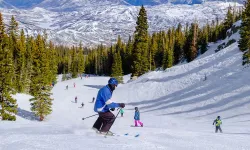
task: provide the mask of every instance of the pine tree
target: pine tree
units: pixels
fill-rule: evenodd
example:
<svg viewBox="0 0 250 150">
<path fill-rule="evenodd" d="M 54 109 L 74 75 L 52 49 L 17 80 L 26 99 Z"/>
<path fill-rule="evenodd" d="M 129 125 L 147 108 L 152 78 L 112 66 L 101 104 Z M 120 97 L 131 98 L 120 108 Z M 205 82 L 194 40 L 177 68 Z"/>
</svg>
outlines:
<svg viewBox="0 0 250 150">
<path fill-rule="evenodd" d="M 169 43 L 169 39 L 168 36 L 167 38 L 165 34 L 163 38 L 163 44 L 162 42 L 163 46 L 163 55 L 162 68 L 165 69 L 167 68 L 168 60 L 168 51 Z M 168 31 L 169 33 L 170 28 Z"/>
<path fill-rule="evenodd" d="M 149 57 L 150 70 L 154 70 L 156 67 L 155 58 L 158 46 L 157 41 L 157 36 L 154 32 L 153 34 L 150 42 L 149 53 L 150 56 Z"/>
<path fill-rule="evenodd" d="M 168 56 L 167 60 L 168 58 L 167 68 L 169 68 L 173 66 L 174 58 L 174 51 L 173 53 L 174 49 L 175 37 L 174 35 L 175 29 L 173 26 L 172 30 L 169 31 L 168 34 L 169 43 L 168 48 Z"/>
<path fill-rule="evenodd" d="M 1 112 L 0 116 L 2 117 L 2 120 L 16 120 L 16 116 L 15 115 L 17 112 L 17 107 L 16 100 L 10 96 L 12 95 L 10 94 L 14 94 L 15 92 L 13 88 L 13 81 L 12 81 L 14 74 L 13 54 L 11 50 L 8 47 L 8 38 L 6 34 L 5 33 L 5 28 L 2 15 L 0 12 L 0 75 L 0 114 Z"/>
<path fill-rule="evenodd" d="M 13 57 L 15 72 L 13 78 L 13 84 L 15 87 L 16 90 L 17 88 L 17 84 L 18 80 L 19 80 L 17 75 L 18 73 L 16 72 L 18 67 L 17 64 L 18 66 L 18 56 L 19 58 L 18 53 L 19 55 L 18 51 L 18 47 L 17 43 L 18 39 L 18 24 L 15 19 L 13 15 L 12 17 L 9 25 L 8 32 L 9 36 L 9 40 L 8 45 L 9 43 L 9 48 L 12 52 L 13 53 Z"/>
<path fill-rule="evenodd" d="M 122 47 L 122 43 L 120 35 L 118 35 L 118 37 L 115 49 L 117 53 L 118 51 L 121 52 Z"/>
<path fill-rule="evenodd" d="M 109 49 L 108 47 L 107 58 L 107 66 L 108 70 L 107 74 L 110 75 L 111 75 L 112 70 L 111 67 L 112 69 L 113 59 L 113 55 L 114 57 L 113 52 L 113 45 L 111 45 Z"/>
<path fill-rule="evenodd" d="M 188 62 L 192 61 L 193 60 L 197 57 L 198 53 L 197 47 L 198 48 L 197 42 L 198 38 L 198 24 L 196 23 L 192 23 L 191 26 L 186 42 L 185 47 L 185 55 Z"/>
<path fill-rule="evenodd" d="M 243 56 L 243 60 L 242 64 L 244 65 L 249 63 L 250 61 L 250 0 L 248 0 L 245 4 L 245 9 L 243 13 L 242 14 L 242 22 L 240 30 L 240 34 L 241 38 L 239 41 L 239 46 L 240 50 L 244 52 Z"/>
<path fill-rule="evenodd" d="M 165 33 L 164 31 L 160 31 L 157 35 L 157 45 L 158 45 L 155 57 L 156 68 L 161 67 L 162 67 L 163 63 L 163 59 L 165 47 L 164 41 L 165 37 Z"/>
<path fill-rule="evenodd" d="M 207 32 L 208 27 L 206 26 L 204 27 L 203 27 L 200 39 L 199 38 L 200 42 L 200 46 L 201 44 L 200 50 L 201 54 L 205 53 L 207 51 L 208 41 L 208 30 Z"/>
<path fill-rule="evenodd" d="M 84 73 L 85 67 L 84 61 L 84 57 L 83 53 L 84 53 L 81 42 L 80 44 L 79 47 L 79 51 L 78 58 L 79 56 L 78 61 L 79 59 L 78 66 L 78 74 L 82 75 Z"/>
<path fill-rule="evenodd" d="M 15 70 L 16 76 L 16 86 L 17 92 L 21 92 L 20 93 L 25 91 L 25 88 L 27 83 L 23 81 L 26 81 L 25 77 L 26 77 L 25 73 L 26 73 L 25 65 L 26 60 L 25 56 L 26 50 L 26 40 L 23 29 L 22 31 L 21 29 L 20 37 L 17 44 L 16 54 L 15 52 L 16 58 Z"/>
<path fill-rule="evenodd" d="M 164 44 L 165 43 L 163 63 L 163 69 L 169 68 L 172 67 L 173 63 L 173 52 L 174 38 L 174 34 L 173 36 L 174 29 L 170 30 L 172 29 L 169 29 L 166 38 L 165 36 L 165 40 Z"/>
<path fill-rule="evenodd" d="M 50 98 L 51 92 L 50 93 L 51 89 L 50 83 L 51 85 L 50 76 L 51 78 L 50 69 L 50 57 L 48 56 L 49 52 L 47 51 L 46 50 L 44 40 L 39 34 L 36 39 L 36 43 L 33 54 L 33 55 L 32 78 L 30 79 L 32 80 L 31 87 L 31 94 L 34 98 L 30 99 L 31 103 L 31 109 L 40 119 L 40 121 L 43 121 L 45 116 L 46 116 L 52 112 L 52 107 L 51 109 L 52 103 L 52 99 Z"/>
<path fill-rule="evenodd" d="M 197 46 L 198 36 L 198 25 L 199 24 L 195 23 L 193 24 L 192 25 L 192 32 L 191 30 L 192 36 L 191 34 L 192 38 L 192 41 L 190 49 L 191 50 L 191 54 L 190 57 L 191 55 L 191 60 L 193 60 L 197 57 L 198 53 L 197 47 L 198 45 Z"/>
<path fill-rule="evenodd" d="M 49 63 L 50 67 L 49 66 L 50 70 L 50 77 L 49 79 L 50 81 L 55 83 L 57 78 L 57 73 L 58 67 L 57 63 L 58 65 L 56 54 L 56 52 L 53 44 L 50 40 L 48 49 L 46 49 L 46 52 L 48 52 Z"/>
<path fill-rule="evenodd" d="M 128 43 L 127 41 L 126 48 L 125 57 L 123 61 L 122 60 L 123 64 L 123 68 L 124 74 L 128 74 L 131 73 L 132 57 L 133 42 L 131 36 L 129 36 Z"/>
<path fill-rule="evenodd" d="M 111 77 L 115 77 L 118 81 L 119 83 L 123 83 L 123 75 L 122 66 L 122 62 L 119 50 L 118 52 L 114 54 L 114 60 L 112 66 L 112 70 Z"/>
<path fill-rule="evenodd" d="M 133 60 L 132 69 L 132 76 L 139 76 L 145 73 L 149 70 L 149 62 L 147 57 L 148 55 L 148 51 L 147 53 L 148 47 L 148 31 L 147 14 L 145 9 L 142 5 L 138 15 L 136 25 L 136 29 L 134 33 L 135 35 L 133 48 L 132 55 Z"/>
<path fill-rule="evenodd" d="M 65 81 L 67 79 L 65 71 L 65 68 L 63 68 L 63 70 L 62 81 Z"/>
<path fill-rule="evenodd" d="M 78 62 L 76 49 L 73 45 L 72 52 L 72 62 L 71 67 L 72 71 L 71 69 L 72 73 L 71 71 L 72 75 L 72 78 L 76 78 L 78 74 L 77 69 L 78 71 L 77 66 L 78 68 Z"/>
<path fill-rule="evenodd" d="M 182 27 L 180 23 L 179 23 L 177 28 L 175 32 L 175 36 L 174 51 L 174 64 L 180 63 L 178 62 L 183 58 L 184 58 L 183 46 L 184 44 L 184 36 L 182 32 Z"/>
<path fill-rule="evenodd" d="M 234 16 L 231 10 L 233 8 L 229 7 L 226 15 L 226 18 L 224 22 L 225 31 L 231 28 L 234 22 Z"/>
</svg>

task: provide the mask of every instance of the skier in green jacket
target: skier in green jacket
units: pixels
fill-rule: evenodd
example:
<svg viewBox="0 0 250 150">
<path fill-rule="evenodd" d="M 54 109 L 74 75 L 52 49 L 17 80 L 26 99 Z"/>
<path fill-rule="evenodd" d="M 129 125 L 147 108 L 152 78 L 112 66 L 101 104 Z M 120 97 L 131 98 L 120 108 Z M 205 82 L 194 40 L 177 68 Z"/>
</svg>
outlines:
<svg viewBox="0 0 250 150">
<path fill-rule="evenodd" d="M 219 132 L 218 131 L 219 129 L 221 134 L 222 132 L 222 130 L 220 126 L 222 123 L 221 118 L 220 120 L 220 116 L 219 116 L 214 120 L 213 125 L 215 124 L 216 129 L 215 127 L 215 133 Z"/>
<path fill-rule="evenodd" d="M 120 109 L 121 117 L 123 117 L 124 111 L 122 108 Z"/>
</svg>

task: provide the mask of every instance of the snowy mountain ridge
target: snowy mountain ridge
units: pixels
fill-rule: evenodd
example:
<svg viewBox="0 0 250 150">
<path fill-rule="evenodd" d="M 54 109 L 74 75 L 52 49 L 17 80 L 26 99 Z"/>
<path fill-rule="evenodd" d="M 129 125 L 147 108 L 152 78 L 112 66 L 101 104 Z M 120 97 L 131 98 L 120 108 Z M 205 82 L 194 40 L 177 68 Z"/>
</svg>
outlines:
<svg viewBox="0 0 250 150">
<path fill-rule="evenodd" d="M 205 2 L 216 1 L 214 0 L 24 0 L 0 0 L 3 2 L 18 8 L 28 8 L 37 7 L 43 6 L 44 8 L 48 7 L 52 8 L 53 7 L 63 6 L 67 6 L 67 5 L 71 7 L 75 5 L 76 6 L 80 6 L 92 4 L 93 5 L 113 4 L 133 5 L 134 6 L 147 5 L 151 6 L 155 5 L 168 4 L 201 4 Z M 231 1 L 219 0 L 217 1 L 226 2 L 234 2 L 243 3 L 243 0 Z"/>
<path fill-rule="evenodd" d="M 35 7 L 31 9 L 12 9 L 0 8 L 6 23 L 8 23 L 13 14 L 19 23 L 20 29 L 24 29 L 26 34 L 35 35 L 42 33 L 45 29 L 48 34 L 48 38 L 57 44 L 70 45 L 75 45 L 81 42 L 86 46 L 92 46 L 98 44 L 110 45 L 111 43 L 115 43 L 119 34 L 126 42 L 130 34 L 133 35 L 138 12 L 140 7 L 138 6 L 119 5 L 115 4 L 111 5 L 106 4 L 100 5 L 89 5 L 88 7 L 76 6 L 72 3 L 68 3 L 74 1 L 63 1 L 68 4 L 63 6 L 61 1 L 59 7 L 61 11 L 57 11 L 57 7 L 53 7 L 53 10 L 42 7 Z M 187 23 L 191 23 L 196 19 L 201 25 L 204 24 L 208 21 L 215 20 L 217 16 L 220 20 L 224 19 L 228 7 L 234 5 L 234 3 L 210 2 L 200 5 L 173 5 L 165 4 L 153 6 L 145 6 L 148 14 L 149 32 L 151 33 L 166 29 L 173 26 L 177 26 L 180 22 L 183 26 Z M 51 5 L 57 5 L 57 1 L 46 0 L 47 3 L 51 2 Z M 241 5 L 236 5 L 240 7 Z"/>
</svg>

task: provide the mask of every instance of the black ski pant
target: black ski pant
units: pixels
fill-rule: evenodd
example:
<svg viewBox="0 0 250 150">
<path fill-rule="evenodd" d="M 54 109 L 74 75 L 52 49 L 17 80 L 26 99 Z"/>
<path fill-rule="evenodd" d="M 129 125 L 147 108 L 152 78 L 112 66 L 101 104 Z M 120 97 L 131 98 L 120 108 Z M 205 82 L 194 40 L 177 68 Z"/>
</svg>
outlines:
<svg viewBox="0 0 250 150">
<path fill-rule="evenodd" d="M 108 129 L 110 129 L 112 125 L 115 120 L 115 118 L 114 114 L 109 111 L 107 112 L 102 112 L 98 113 L 99 115 L 98 119 L 96 121 L 93 126 L 95 128 L 102 132 L 106 132 L 110 130 Z"/>
<path fill-rule="evenodd" d="M 220 126 L 216 126 L 215 132 L 217 133 L 219 129 L 222 134 L 222 130 Z"/>
</svg>

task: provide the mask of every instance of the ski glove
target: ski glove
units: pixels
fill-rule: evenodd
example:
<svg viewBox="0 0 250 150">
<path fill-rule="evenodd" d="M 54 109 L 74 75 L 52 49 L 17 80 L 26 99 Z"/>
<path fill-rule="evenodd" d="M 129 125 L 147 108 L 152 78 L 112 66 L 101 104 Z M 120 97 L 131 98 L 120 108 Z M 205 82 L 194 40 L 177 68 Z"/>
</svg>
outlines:
<svg viewBox="0 0 250 150">
<path fill-rule="evenodd" d="M 116 109 L 114 108 L 109 109 L 112 111 L 113 111 Z"/>
<path fill-rule="evenodd" d="M 125 106 L 125 104 L 123 103 L 119 103 L 119 107 L 124 108 Z"/>
</svg>

